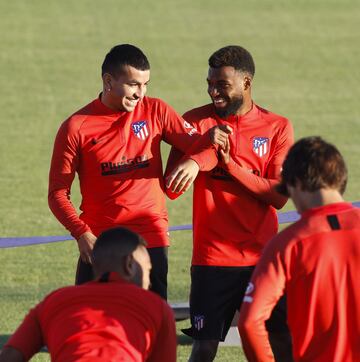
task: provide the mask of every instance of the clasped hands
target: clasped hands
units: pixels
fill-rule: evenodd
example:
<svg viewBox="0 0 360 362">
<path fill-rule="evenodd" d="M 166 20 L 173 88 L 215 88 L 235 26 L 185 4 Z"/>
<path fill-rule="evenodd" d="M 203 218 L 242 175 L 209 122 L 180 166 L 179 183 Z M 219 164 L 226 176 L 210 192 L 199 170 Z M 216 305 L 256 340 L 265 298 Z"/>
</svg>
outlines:
<svg viewBox="0 0 360 362">
<path fill-rule="evenodd" d="M 189 158 L 180 162 L 174 169 L 166 178 L 166 187 L 171 189 L 171 191 L 177 193 L 181 193 L 185 192 L 189 189 L 196 177 L 199 171 L 199 165 L 193 159 Z M 219 152 L 221 157 L 221 161 L 227 164 L 230 160 L 230 148 L 229 135 L 232 134 L 232 128 L 227 125 L 217 125 L 209 130 L 209 135 L 211 143 L 215 145 L 219 146 Z"/>
</svg>

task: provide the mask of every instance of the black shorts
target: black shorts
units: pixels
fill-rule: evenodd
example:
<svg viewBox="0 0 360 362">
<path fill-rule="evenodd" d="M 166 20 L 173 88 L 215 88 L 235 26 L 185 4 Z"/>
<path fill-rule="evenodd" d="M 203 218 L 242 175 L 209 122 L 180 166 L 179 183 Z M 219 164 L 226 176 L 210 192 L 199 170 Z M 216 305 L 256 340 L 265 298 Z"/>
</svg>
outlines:
<svg viewBox="0 0 360 362">
<path fill-rule="evenodd" d="M 196 340 L 215 340 L 224 341 L 232 322 L 235 312 L 240 309 L 243 298 L 252 273 L 255 267 L 251 266 L 247 267 L 228 267 L 206 266 L 192 266 L 191 272 L 190 313 L 192 327 L 182 331 Z M 286 320 L 286 303 L 281 299 L 266 324 L 268 331 L 273 332 L 284 332 L 288 331 Z"/>
<path fill-rule="evenodd" d="M 152 265 L 152 268 L 150 274 L 150 280 L 151 284 L 150 289 L 151 290 L 159 295 L 166 300 L 167 298 L 167 285 L 168 263 L 168 247 L 157 247 L 155 248 L 149 248 L 148 250 Z M 75 283 L 77 285 L 93 280 L 94 277 L 92 267 L 91 265 L 85 263 L 79 258 L 76 274 Z"/>
</svg>

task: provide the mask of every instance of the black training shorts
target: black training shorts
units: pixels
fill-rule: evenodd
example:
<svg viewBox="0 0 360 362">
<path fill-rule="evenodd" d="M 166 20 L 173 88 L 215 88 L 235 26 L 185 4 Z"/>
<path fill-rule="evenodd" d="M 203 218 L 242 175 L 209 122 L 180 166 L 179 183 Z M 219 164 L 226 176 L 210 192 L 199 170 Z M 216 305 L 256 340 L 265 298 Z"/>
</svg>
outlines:
<svg viewBox="0 0 360 362">
<path fill-rule="evenodd" d="M 215 340 L 224 341 L 232 322 L 235 312 L 240 309 L 243 298 L 255 266 L 241 267 L 196 266 L 192 266 L 191 271 L 190 312 L 191 322 L 191 328 L 182 331 L 196 340 Z M 286 320 L 286 308 L 284 300 L 280 300 L 267 323 L 267 330 L 274 332 L 282 332 L 288 331 Z"/>
</svg>

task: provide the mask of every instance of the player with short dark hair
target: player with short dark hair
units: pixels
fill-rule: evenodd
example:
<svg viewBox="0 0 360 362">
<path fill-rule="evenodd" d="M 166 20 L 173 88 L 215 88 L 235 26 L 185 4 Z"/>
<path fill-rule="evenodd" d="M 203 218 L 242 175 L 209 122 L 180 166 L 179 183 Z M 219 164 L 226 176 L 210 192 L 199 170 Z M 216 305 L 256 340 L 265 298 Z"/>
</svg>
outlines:
<svg viewBox="0 0 360 362">
<path fill-rule="evenodd" d="M 130 66 L 139 70 L 145 71 L 150 69 L 150 65 L 148 60 L 145 54 L 138 48 L 132 45 L 128 44 L 119 44 L 121 45 L 114 46 L 105 57 L 102 66 L 102 77 L 107 73 L 113 76 L 113 77 L 117 77 L 124 67 Z"/>
<path fill-rule="evenodd" d="M 312 192 L 316 191 L 322 188 L 329 188 L 338 190 L 342 194 L 344 193 L 347 181 L 347 170 L 345 162 L 336 147 L 330 144 L 324 144 L 324 141 L 319 137 L 308 137 L 296 143 L 292 148 L 284 163 L 281 178 L 281 183 L 277 186 L 277 190 L 284 195 L 289 196 L 287 185 L 294 186 L 299 182 L 301 186 L 302 190 Z"/>
<path fill-rule="evenodd" d="M 284 194 L 289 194 L 302 218 L 284 230 L 270 241 L 266 247 L 253 275 L 242 305 L 239 322 L 239 329 L 245 353 L 249 361 L 274 361 L 264 324 L 280 297 L 286 292 L 287 300 L 288 322 L 292 337 L 294 360 L 299 361 L 360 361 L 360 346 L 358 342 L 360 334 L 360 291 L 358 287 L 358 281 L 360 258 L 360 210 L 348 203 L 344 202 L 342 195 L 347 181 L 347 169 L 342 156 L 335 146 L 318 137 L 309 137 L 300 140 L 291 148 L 283 165 L 282 177 L 278 190 Z"/>
<path fill-rule="evenodd" d="M 200 169 L 212 169 L 217 162 L 216 150 L 211 147 L 205 148 L 200 142 L 198 148 L 189 149 L 189 139 L 194 140 L 201 137 L 189 122 L 185 122 L 171 107 L 161 100 L 145 96 L 150 77 L 150 65 L 144 53 L 137 47 L 127 44 L 122 44 L 112 48 L 105 58 L 102 68 L 103 90 L 99 97 L 69 117 L 61 126 L 56 137 L 50 170 L 48 199 L 50 208 L 59 221 L 66 227 L 77 241 L 80 253 L 76 281 L 77 285 L 92 279 L 91 252 L 97 236 L 103 231 L 109 228 L 122 225 L 140 234 L 147 242 L 153 266 L 151 273 L 151 289 L 166 299 L 167 295 L 167 248 L 169 244 L 168 225 L 168 217 L 165 205 L 163 172 L 160 145 L 162 140 L 186 152 L 186 160 L 178 178 L 183 181 L 185 189 L 189 187 Z M 79 217 L 70 199 L 71 188 L 76 172 L 79 177 L 82 200 L 80 208 L 82 212 Z"/>
<path fill-rule="evenodd" d="M 93 250 L 93 265 L 98 279 L 79 286 L 65 287 L 52 292 L 29 313 L 5 346 L 0 355 L 0 362 L 18 362 L 27 361 L 45 345 L 47 345 L 52 361 L 122 361 L 137 362 L 144 361 L 161 362 L 176 361 L 176 335 L 174 317 L 170 307 L 157 295 L 146 290 L 149 286 L 149 277 L 151 265 L 145 242 L 140 236 L 124 228 L 114 228 L 99 235 Z"/>
<path fill-rule="evenodd" d="M 257 106 L 252 99 L 251 90 L 255 68 L 253 60 L 249 52 L 240 46 L 228 46 L 218 50 L 210 57 L 207 81 L 209 95 L 213 103 L 191 110 L 184 114 L 184 118 L 202 133 L 208 136 L 208 141 L 219 148 L 219 164 L 210 172 L 200 172 L 194 183 L 193 208 L 193 251 L 191 273 L 190 311 L 192 327 L 183 331 L 194 339 L 190 361 L 212 361 L 215 357 L 219 342 L 224 340 L 229 329 L 235 312 L 240 306 L 247 285 L 264 246 L 268 240 L 276 234 L 278 227 L 276 211 L 286 203 L 287 198 L 279 194 L 274 188 L 278 181 L 282 164 L 288 150 L 293 142 L 293 133 L 291 124 L 287 119 Z M 284 301 L 274 313 L 268 324 L 274 349 L 281 360 L 286 361 L 291 354 L 291 345 L 285 319 Z M 168 193 L 171 198 L 177 197 L 181 187 L 171 171 L 183 154 L 173 148 L 168 159 Z"/>
<path fill-rule="evenodd" d="M 244 48 L 239 46 L 227 46 L 218 50 L 211 55 L 208 61 L 209 67 L 216 69 L 228 66 L 232 67 L 236 70 L 246 74 L 252 78 L 254 77 L 255 73 L 255 64 L 251 54 Z"/>
</svg>

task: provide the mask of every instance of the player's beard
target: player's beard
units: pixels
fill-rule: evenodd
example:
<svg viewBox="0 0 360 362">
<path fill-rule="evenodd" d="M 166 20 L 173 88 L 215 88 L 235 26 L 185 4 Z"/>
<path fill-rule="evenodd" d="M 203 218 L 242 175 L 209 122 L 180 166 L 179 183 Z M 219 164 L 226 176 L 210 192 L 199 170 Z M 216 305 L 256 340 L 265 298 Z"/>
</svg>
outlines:
<svg viewBox="0 0 360 362">
<path fill-rule="evenodd" d="M 226 107 L 222 108 L 216 108 L 215 106 L 215 111 L 218 116 L 222 118 L 226 118 L 231 115 L 236 115 L 236 114 L 242 105 L 243 103 L 243 98 L 241 95 L 240 97 L 228 98 L 225 100 L 229 103 Z"/>
</svg>

